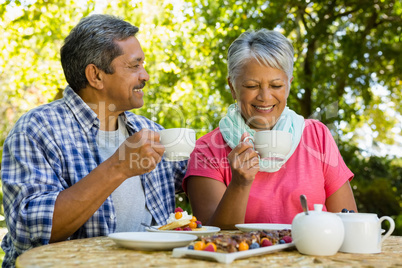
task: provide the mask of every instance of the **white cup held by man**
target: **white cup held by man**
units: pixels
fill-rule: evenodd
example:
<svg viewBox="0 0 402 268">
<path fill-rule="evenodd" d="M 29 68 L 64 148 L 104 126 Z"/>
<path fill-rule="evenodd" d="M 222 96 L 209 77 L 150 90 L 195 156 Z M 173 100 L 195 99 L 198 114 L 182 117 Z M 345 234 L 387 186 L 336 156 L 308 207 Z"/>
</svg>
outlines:
<svg viewBox="0 0 402 268">
<path fill-rule="evenodd" d="M 171 161 L 180 161 L 189 159 L 190 155 L 195 147 L 196 137 L 194 129 L 182 128 L 172 128 L 170 129 L 166 129 L 159 132 L 160 136 L 160 140 L 161 144 L 165 146 L 165 151 L 164 156 L 166 160 Z"/>
<path fill-rule="evenodd" d="M 339 213 L 336 215 L 340 216 L 343 222 L 345 230 L 345 235 L 343 243 L 339 251 L 349 253 L 381 253 L 381 246 L 384 240 L 391 235 L 395 227 L 393 219 L 387 216 L 383 216 L 379 220 L 376 214 L 372 213 Z M 390 224 L 390 228 L 383 236 L 381 235 L 382 231 L 381 225 L 384 220 L 387 220 Z"/>
</svg>

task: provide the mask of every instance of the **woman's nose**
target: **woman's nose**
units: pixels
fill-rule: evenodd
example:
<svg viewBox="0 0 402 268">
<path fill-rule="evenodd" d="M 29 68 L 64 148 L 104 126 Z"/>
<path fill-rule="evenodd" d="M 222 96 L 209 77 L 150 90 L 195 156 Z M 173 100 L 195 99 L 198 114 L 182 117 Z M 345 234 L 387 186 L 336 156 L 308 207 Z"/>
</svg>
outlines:
<svg viewBox="0 0 402 268">
<path fill-rule="evenodd" d="M 258 100 L 265 101 L 271 99 L 273 97 L 272 94 L 271 90 L 267 87 L 263 87 L 265 88 L 260 88 L 259 93 L 257 97 Z"/>
</svg>

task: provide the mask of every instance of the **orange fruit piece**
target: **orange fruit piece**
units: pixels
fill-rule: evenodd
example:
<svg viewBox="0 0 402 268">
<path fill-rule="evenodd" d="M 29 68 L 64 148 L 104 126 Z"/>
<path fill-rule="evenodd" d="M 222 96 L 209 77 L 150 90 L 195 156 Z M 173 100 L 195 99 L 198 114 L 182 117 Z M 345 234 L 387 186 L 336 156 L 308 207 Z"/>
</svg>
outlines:
<svg viewBox="0 0 402 268">
<path fill-rule="evenodd" d="M 206 245 L 203 241 L 199 241 L 195 243 L 194 246 L 194 250 L 204 250 L 206 246 Z"/>
<path fill-rule="evenodd" d="M 197 223 L 195 221 L 191 221 L 189 224 L 189 226 L 192 230 L 193 229 L 197 228 Z"/>
<path fill-rule="evenodd" d="M 178 219 L 182 218 L 182 213 L 180 212 L 176 212 L 175 214 L 175 218 Z"/>
<path fill-rule="evenodd" d="M 197 218 L 194 216 L 191 217 L 193 218 L 189 221 L 193 222 L 197 221 Z"/>
<path fill-rule="evenodd" d="M 249 249 L 249 245 L 244 241 L 242 242 L 240 242 L 239 245 L 239 251 L 244 251 Z"/>
</svg>

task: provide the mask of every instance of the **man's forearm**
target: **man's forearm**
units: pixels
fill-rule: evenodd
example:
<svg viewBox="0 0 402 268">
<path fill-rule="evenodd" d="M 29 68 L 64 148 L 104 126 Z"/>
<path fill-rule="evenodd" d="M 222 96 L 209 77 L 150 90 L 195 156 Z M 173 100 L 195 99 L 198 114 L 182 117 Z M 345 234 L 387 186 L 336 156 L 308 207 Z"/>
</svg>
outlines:
<svg viewBox="0 0 402 268">
<path fill-rule="evenodd" d="M 105 161 L 85 177 L 69 188 L 60 192 L 60 193 L 56 200 L 54 212 L 50 243 L 67 240 L 66 239 L 70 236 L 82 226 L 96 211 L 111 194 L 125 179 L 125 178 L 121 176 L 109 161 Z"/>
</svg>

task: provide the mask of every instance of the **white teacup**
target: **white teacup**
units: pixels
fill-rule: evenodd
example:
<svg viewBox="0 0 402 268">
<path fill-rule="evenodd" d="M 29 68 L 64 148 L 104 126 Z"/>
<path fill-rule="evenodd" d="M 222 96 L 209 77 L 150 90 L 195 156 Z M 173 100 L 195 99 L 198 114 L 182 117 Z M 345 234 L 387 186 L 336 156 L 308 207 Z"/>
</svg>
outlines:
<svg viewBox="0 0 402 268">
<path fill-rule="evenodd" d="M 292 145 L 292 134 L 288 132 L 276 130 L 266 130 L 264 131 L 259 131 L 255 133 L 253 138 L 250 136 L 245 138 L 245 141 L 249 139 L 253 140 L 255 150 L 257 151 L 262 159 L 270 159 L 274 158 L 285 159 L 287 154 L 290 152 Z"/>
<path fill-rule="evenodd" d="M 345 230 L 345 234 L 343 243 L 339 251 L 349 253 L 381 253 L 381 246 L 384 240 L 391 235 L 394 230 L 395 226 L 394 220 L 388 216 L 384 216 L 379 219 L 376 214 L 372 213 L 336 213 L 342 219 Z M 387 220 L 390 224 L 390 228 L 383 236 L 381 235 L 384 230 L 382 230 L 381 225 L 384 220 Z"/>
<path fill-rule="evenodd" d="M 160 140 L 161 144 L 165 146 L 165 151 L 164 155 L 166 160 L 171 161 L 180 161 L 189 159 L 191 153 L 195 147 L 196 137 L 194 129 L 182 128 L 172 128 L 170 129 L 166 129 L 159 132 L 160 136 Z"/>
</svg>

